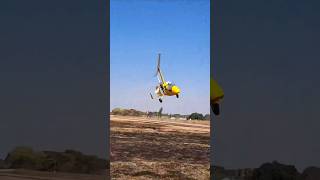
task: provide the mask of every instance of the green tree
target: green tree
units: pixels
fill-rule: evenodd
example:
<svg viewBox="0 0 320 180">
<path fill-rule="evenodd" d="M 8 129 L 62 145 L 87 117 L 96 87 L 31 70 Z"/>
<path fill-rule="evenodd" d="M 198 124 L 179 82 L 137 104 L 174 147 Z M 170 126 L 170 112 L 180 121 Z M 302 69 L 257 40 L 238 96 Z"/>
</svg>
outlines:
<svg viewBox="0 0 320 180">
<path fill-rule="evenodd" d="M 200 113 L 193 113 L 189 116 L 188 117 L 187 119 L 200 120 L 204 120 L 204 116 Z"/>
</svg>

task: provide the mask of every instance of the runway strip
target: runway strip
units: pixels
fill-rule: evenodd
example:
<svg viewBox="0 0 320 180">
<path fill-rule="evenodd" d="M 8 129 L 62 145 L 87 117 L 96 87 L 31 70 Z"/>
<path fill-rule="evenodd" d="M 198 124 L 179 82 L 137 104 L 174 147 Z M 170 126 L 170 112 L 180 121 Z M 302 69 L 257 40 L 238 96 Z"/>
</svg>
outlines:
<svg viewBox="0 0 320 180">
<path fill-rule="evenodd" d="M 164 119 L 150 118 L 142 117 L 122 116 L 111 116 L 111 121 L 120 122 L 124 122 L 128 123 L 129 122 L 139 124 L 150 125 L 154 125 L 159 126 L 161 130 L 166 131 L 170 129 L 181 130 L 187 132 L 205 133 L 209 133 L 210 131 L 210 126 L 209 121 L 198 121 L 196 122 L 192 120 L 178 120 Z"/>
</svg>

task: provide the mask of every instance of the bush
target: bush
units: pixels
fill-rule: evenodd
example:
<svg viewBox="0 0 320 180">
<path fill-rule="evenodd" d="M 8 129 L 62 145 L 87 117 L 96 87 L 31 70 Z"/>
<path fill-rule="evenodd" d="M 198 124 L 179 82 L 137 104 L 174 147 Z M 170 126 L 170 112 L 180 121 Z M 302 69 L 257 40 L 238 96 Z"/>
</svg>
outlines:
<svg viewBox="0 0 320 180">
<path fill-rule="evenodd" d="M 145 115 L 145 113 L 140 111 L 138 111 L 134 109 L 126 109 L 116 108 L 112 110 L 111 114 L 114 115 L 130 116 L 140 116 Z"/>
<path fill-rule="evenodd" d="M 210 120 L 210 115 L 208 114 L 207 113 L 204 117 L 205 120 Z"/>
<path fill-rule="evenodd" d="M 5 161 L 1 159 L 0 160 L 0 169 L 6 169 L 7 168 L 6 165 Z"/>
<path fill-rule="evenodd" d="M 251 179 L 254 180 L 267 180 L 271 179 L 292 180 L 299 180 L 299 177 L 300 175 L 296 168 L 294 166 L 281 164 L 275 161 L 271 163 L 266 163 L 262 165 L 258 168 L 254 170 L 253 175 Z"/>
<path fill-rule="evenodd" d="M 189 116 L 188 117 L 187 119 L 198 120 L 204 120 L 204 116 L 202 114 L 198 113 L 193 113 Z"/>
<path fill-rule="evenodd" d="M 99 158 L 95 156 L 85 155 L 78 151 L 71 150 L 67 150 L 63 153 L 49 152 L 46 153 L 48 158 L 53 159 L 56 161 L 57 170 L 60 171 L 64 172 L 85 173 L 96 173 L 107 168 L 107 161 Z"/>
<path fill-rule="evenodd" d="M 107 169 L 107 160 L 101 159 L 96 156 L 85 155 L 78 151 L 71 150 L 67 150 L 63 152 L 46 151 L 38 152 L 33 151 L 31 148 L 25 147 L 17 147 L 11 152 L 10 152 L 5 160 L 5 164 L 7 164 L 9 168 L 17 169 L 19 168 L 35 170 L 52 171 L 54 170 L 63 172 L 82 173 L 87 173 L 91 174 L 95 173 L 99 173 Z"/>
<path fill-rule="evenodd" d="M 42 163 L 44 159 L 44 157 L 42 153 L 38 153 L 33 151 L 31 148 L 25 147 L 18 147 L 8 154 L 5 160 L 5 163 L 9 165 L 9 167 L 15 169 L 19 168 L 34 169 L 41 169 Z"/>
</svg>

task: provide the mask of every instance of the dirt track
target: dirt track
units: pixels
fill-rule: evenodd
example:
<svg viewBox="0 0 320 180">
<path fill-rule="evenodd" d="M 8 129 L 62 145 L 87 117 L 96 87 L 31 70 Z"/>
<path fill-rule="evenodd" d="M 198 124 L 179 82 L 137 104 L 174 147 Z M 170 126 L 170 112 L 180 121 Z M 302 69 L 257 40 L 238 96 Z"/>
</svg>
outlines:
<svg viewBox="0 0 320 180">
<path fill-rule="evenodd" d="M 210 178 L 209 148 L 210 138 L 210 128 L 209 121 L 193 121 L 160 119 L 151 119 L 143 117 L 111 116 L 111 179 L 194 179 L 201 180 Z"/>
</svg>

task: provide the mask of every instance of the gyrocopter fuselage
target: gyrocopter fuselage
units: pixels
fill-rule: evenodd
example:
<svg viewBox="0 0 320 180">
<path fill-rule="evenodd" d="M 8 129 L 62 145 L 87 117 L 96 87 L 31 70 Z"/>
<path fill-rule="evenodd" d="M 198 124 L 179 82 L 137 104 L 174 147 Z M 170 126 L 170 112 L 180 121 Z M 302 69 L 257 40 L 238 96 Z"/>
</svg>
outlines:
<svg viewBox="0 0 320 180">
<path fill-rule="evenodd" d="M 157 66 L 156 75 L 158 78 L 159 84 L 156 86 L 155 93 L 157 96 L 160 102 L 162 103 L 162 98 L 165 96 L 177 96 L 175 97 L 179 98 L 180 91 L 179 87 L 169 81 L 165 81 L 165 80 L 160 68 L 160 54 L 158 54 L 158 62 Z M 150 94 L 152 99 L 154 99 L 153 98 L 152 94 Z"/>
</svg>

